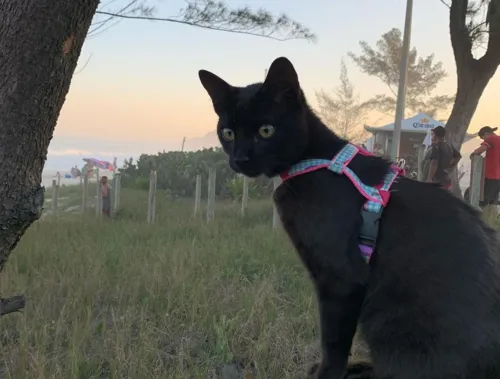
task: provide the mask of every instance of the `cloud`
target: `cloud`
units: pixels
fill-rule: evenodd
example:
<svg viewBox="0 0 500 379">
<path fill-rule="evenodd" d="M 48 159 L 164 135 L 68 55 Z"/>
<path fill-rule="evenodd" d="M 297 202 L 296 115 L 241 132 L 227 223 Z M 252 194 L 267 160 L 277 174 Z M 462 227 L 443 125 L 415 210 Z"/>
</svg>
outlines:
<svg viewBox="0 0 500 379">
<path fill-rule="evenodd" d="M 102 156 L 111 157 L 127 155 L 126 153 L 118 151 L 119 152 L 113 151 L 115 152 L 110 152 L 103 151 L 99 152 L 93 154 L 96 156 Z"/>
<path fill-rule="evenodd" d="M 125 155 L 127 155 L 122 152 L 116 152 L 102 151 L 96 152 L 87 150 L 77 149 L 72 149 L 58 150 L 48 148 L 48 155 L 55 156 L 77 156 L 100 157 L 111 157 Z"/>
<path fill-rule="evenodd" d="M 49 147 L 48 151 L 48 155 L 58 156 L 69 155 L 89 155 L 92 153 L 86 150 L 72 149 L 58 150 L 50 149 Z"/>
</svg>

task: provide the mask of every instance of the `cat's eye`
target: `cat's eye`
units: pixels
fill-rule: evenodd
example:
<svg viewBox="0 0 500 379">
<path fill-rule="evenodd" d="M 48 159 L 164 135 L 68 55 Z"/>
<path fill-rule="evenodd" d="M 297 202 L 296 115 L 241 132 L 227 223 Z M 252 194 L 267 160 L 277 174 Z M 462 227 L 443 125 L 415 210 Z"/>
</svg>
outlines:
<svg viewBox="0 0 500 379">
<path fill-rule="evenodd" d="M 270 125 L 264 125 L 260 127 L 258 132 L 260 136 L 261 137 L 265 139 L 272 137 L 275 131 L 275 130 L 274 126 Z"/>
<path fill-rule="evenodd" d="M 229 128 L 224 128 L 222 131 L 222 135 L 225 140 L 228 141 L 233 141 L 234 139 L 234 132 Z"/>
</svg>

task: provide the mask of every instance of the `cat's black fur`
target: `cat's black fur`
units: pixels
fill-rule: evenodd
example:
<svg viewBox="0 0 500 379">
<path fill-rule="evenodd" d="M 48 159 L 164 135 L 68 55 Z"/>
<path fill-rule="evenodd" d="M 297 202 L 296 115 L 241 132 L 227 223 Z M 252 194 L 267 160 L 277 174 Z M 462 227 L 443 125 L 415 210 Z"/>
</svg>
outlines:
<svg viewBox="0 0 500 379">
<path fill-rule="evenodd" d="M 363 378 L 396 379 L 500 379 L 500 244 L 494 231 L 483 222 L 476 211 L 446 191 L 429 184 L 401 178 L 391 187 L 391 199 L 382 216 L 377 251 L 370 266 L 361 257 L 357 239 L 361 221 L 360 210 L 365 200 L 346 177 L 326 170 L 319 170 L 289 179 L 276 190 L 274 197 L 283 225 L 311 276 L 318 296 L 321 328 L 322 360 L 313 376 L 319 379 Z M 212 73 L 200 70 L 200 80 L 212 99 L 219 120 L 217 128 L 222 145 L 234 170 L 251 177 L 263 174 L 270 177 L 282 172 L 302 159 L 313 158 L 331 159 L 346 143 L 323 124 L 308 106 L 292 64 L 285 58 L 277 58 L 271 66 L 265 82 L 242 88 L 233 87 Z M 348 166 L 368 185 L 380 184 L 390 164 L 383 159 L 357 155 Z M 347 366 L 348 357 L 357 324 L 371 350 L 373 366 Z M 258 130 L 261 125 L 273 125 L 275 134 L 267 139 L 259 137 Z M 225 141 L 222 132 L 224 128 L 233 129 L 234 141 Z"/>
</svg>

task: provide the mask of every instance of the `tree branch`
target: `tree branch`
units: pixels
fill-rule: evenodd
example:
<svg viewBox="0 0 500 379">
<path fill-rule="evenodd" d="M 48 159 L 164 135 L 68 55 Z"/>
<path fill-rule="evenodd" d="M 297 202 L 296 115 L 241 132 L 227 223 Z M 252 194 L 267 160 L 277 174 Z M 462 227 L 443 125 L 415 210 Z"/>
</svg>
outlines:
<svg viewBox="0 0 500 379">
<path fill-rule="evenodd" d="M 128 0 L 128 2 L 122 7 L 111 12 L 113 14 L 103 20 L 97 22 L 93 22 L 90 30 L 87 37 L 94 37 L 98 35 L 103 33 L 111 27 L 117 24 L 121 20 L 120 18 L 116 19 L 117 15 L 123 16 L 126 15 L 135 15 L 152 16 L 155 8 L 146 6 L 144 0 Z M 100 9 L 108 7 L 118 0 L 111 0 L 106 3 L 101 5 Z"/>
<path fill-rule="evenodd" d="M 479 63 L 482 69 L 491 70 L 496 68 L 500 63 L 500 0 L 490 0 L 486 18 L 486 22 L 488 25 L 488 31 L 489 33 L 486 53 L 479 59 Z"/>
<path fill-rule="evenodd" d="M 92 57 L 92 54 L 90 54 L 87 60 L 84 64 L 82 68 L 76 71 L 75 72 L 74 74 L 75 76 L 80 73 L 86 68 Z"/>
<path fill-rule="evenodd" d="M 18 295 L 10 298 L 4 299 L 0 299 L 0 316 L 20 311 L 25 307 L 25 297 L 22 295 Z"/>
<path fill-rule="evenodd" d="M 469 34 L 467 26 L 467 22 L 468 0 L 452 0 L 450 8 L 450 19 L 449 23 L 451 42 L 458 72 L 470 66 L 474 60 L 472 53 L 472 41 Z"/>
<path fill-rule="evenodd" d="M 262 11 L 258 12 L 255 17 L 251 16 L 248 20 L 244 18 L 249 15 L 249 9 L 243 9 L 234 11 L 234 15 L 223 8 L 221 3 L 216 3 L 208 1 L 204 9 L 198 9 L 196 3 L 190 4 L 190 8 L 184 11 L 184 16 L 180 19 L 128 14 L 115 13 L 106 11 L 97 11 L 96 13 L 114 18 L 168 22 L 186 25 L 211 30 L 241 34 L 263 37 L 279 41 L 284 41 L 296 39 L 305 39 L 314 42 L 317 36 L 309 30 L 292 21 L 288 20 L 285 16 L 281 16 L 273 23 L 270 15 L 266 14 Z M 283 37 L 276 37 L 273 35 L 287 28 L 291 30 Z M 262 18 L 261 22 L 257 21 L 258 16 Z M 218 8 L 220 13 L 211 13 L 217 11 Z M 264 29 L 269 29 L 268 33 Z"/>
</svg>

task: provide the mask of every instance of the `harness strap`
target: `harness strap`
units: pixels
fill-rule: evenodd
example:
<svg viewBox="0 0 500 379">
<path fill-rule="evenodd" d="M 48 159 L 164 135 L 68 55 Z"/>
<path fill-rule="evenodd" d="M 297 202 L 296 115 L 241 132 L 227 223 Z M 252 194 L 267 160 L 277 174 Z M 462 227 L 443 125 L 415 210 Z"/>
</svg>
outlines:
<svg viewBox="0 0 500 379">
<path fill-rule="evenodd" d="M 353 171 L 347 166 L 358 153 L 367 156 L 372 156 L 372 154 L 352 144 L 348 143 L 338 152 L 332 160 L 318 159 L 312 159 L 304 160 L 291 167 L 289 170 L 281 175 L 283 181 L 302 174 L 322 169 L 327 169 L 337 174 L 347 176 L 359 192 L 366 200 L 361 211 L 362 223 L 359 236 L 360 248 L 361 253 L 364 259 L 369 262 L 373 254 L 377 241 L 379 229 L 379 222 L 384 208 L 388 203 L 390 196 L 390 188 L 399 174 L 404 173 L 404 170 L 395 165 L 391 166 L 382 183 L 375 187 L 365 185 Z"/>
</svg>

